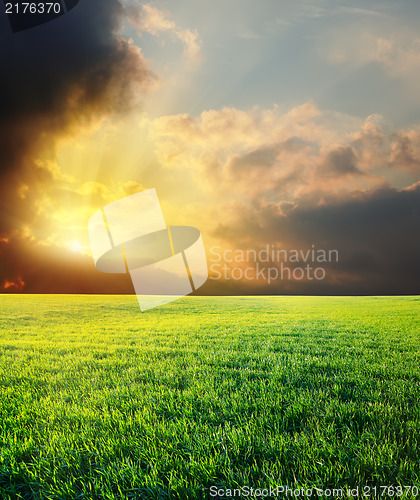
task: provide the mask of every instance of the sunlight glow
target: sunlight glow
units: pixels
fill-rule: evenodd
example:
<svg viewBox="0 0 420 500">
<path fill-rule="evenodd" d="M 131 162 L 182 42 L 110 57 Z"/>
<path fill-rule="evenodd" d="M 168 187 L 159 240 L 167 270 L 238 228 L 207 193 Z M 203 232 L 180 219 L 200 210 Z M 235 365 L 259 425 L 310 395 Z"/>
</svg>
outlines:
<svg viewBox="0 0 420 500">
<path fill-rule="evenodd" d="M 82 247 L 78 241 L 74 241 L 72 242 L 67 242 L 66 245 L 70 247 L 71 251 L 75 253 L 82 253 Z"/>
</svg>

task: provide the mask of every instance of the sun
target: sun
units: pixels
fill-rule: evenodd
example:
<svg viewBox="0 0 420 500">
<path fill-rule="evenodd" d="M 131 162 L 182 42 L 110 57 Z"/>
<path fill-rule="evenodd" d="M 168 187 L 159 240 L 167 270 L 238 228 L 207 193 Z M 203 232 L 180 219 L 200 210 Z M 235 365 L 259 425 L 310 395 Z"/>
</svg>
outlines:
<svg viewBox="0 0 420 500">
<path fill-rule="evenodd" d="M 69 246 L 72 252 L 77 253 L 82 253 L 82 247 L 78 241 L 74 241 L 72 242 L 67 242 L 67 246 Z"/>
</svg>

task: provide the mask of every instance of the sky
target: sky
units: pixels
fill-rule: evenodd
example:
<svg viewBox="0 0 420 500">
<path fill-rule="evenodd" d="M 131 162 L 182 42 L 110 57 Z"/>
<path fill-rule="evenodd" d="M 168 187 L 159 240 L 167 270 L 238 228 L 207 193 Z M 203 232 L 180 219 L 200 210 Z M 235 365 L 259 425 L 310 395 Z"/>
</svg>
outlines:
<svg viewBox="0 0 420 500">
<path fill-rule="evenodd" d="M 0 13 L 0 291 L 7 293 L 134 293 L 129 276 L 100 273 L 95 269 L 89 245 L 88 220 L 97 210 L 114 201 L 143 190 L 155 187 L 167 225 L 190 225 L 200 229 L 208 257 L 209 279 L 199 294 L 420 294 L 420 41 L 420 3 L 416 0 L 389 1 L 267 0 L 193 1 L 82 0 L 70 11 L 56 20 L 13 34 L 4 10 Z"/>
</svg>

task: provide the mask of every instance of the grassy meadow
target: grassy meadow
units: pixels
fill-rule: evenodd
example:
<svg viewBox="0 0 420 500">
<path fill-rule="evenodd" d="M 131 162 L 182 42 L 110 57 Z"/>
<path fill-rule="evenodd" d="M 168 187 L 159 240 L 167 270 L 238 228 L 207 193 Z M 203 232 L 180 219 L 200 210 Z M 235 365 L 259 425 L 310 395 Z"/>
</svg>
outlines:
<svg viewBox="0 0 420 500">
<path fill-rule="evenodd" d="M 416 297 L 229 297 L 187 297 L 165 306 L 142 313 L 134 296 L 53 296 L 1 295 L 0 300 L 0 499 L 210 499 L 210 487 L 231 488 L 247 485 L 255 488 L 280 485 L 323 488 L 392 485 L 420 486 L 420 298 Z"/>
</svg>

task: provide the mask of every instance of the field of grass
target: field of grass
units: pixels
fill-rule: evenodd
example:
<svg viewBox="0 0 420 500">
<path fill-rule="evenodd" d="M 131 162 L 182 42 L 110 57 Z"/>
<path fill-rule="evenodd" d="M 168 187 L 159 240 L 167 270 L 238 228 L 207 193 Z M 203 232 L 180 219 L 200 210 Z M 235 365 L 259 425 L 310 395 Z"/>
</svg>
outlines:
<svg viewBox="0 0 420 500">
<path fill-rule="evenodd" d="M 326 488 L 391 485 L 420 486 L 420 297 L 370 298 L 256 297 L 189 297 L 142 314 L 133 296 L 0 296 L 0 499 L 55 499 L 210 499 L 210 487 L 233 488 L 247 485 L 255 488 L 279 485 Z"/>
</svg>

